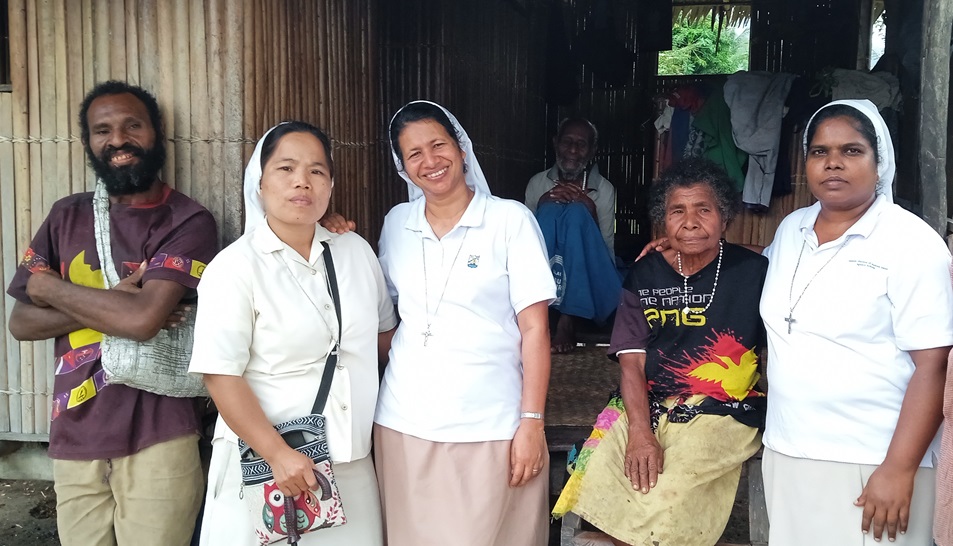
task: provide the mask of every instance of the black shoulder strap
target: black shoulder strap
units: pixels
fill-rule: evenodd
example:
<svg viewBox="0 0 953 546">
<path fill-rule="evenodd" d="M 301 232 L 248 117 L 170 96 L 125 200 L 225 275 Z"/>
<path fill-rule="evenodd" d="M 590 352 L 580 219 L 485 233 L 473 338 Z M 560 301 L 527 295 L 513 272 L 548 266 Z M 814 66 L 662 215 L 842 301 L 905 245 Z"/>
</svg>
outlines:
<svg viewBox="0 0 953 546">
<path fill-rule="evenodd" d="M 311 414 L 322 414 L 328 398 L 335 368 L 337 363 L 343 326 L 342 325 L 340 297 L 332 258 L 328 242 L 321 242 L 324 249 L 323 255 L 326 267 L 326 272 L 331 295 L 335 308 L 339 329 L 339 334 L 334 346 L 327 358 L 321 382 L 312 410 Z"/>
</svg>

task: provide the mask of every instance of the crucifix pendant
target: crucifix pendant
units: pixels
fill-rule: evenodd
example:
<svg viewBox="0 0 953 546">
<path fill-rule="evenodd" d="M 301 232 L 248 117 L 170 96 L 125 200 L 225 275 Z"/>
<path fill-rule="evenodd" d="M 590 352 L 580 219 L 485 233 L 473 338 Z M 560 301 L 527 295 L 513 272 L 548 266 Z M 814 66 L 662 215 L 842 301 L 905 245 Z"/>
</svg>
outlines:
<svg viewBox="0 0 953 546">
<path fill-rule="evenodd" d="M 790 313 L 789 311 L 789 316 L 783 319 L 788 323 L 788 334 L 792 334 L 792 327 L 793 323 L 797 322 L 793 317 L 793 311 L 791 311 Z"/>
<path fill-rule="evenodd" d="M 427 330 L 421 333 L 421 335 L 425 337 L 424 338 L 423 345 L 426 346 L 429 339 L 433 334 L 431 333 L 429 325 L 428 326 Z"/>
</svg>

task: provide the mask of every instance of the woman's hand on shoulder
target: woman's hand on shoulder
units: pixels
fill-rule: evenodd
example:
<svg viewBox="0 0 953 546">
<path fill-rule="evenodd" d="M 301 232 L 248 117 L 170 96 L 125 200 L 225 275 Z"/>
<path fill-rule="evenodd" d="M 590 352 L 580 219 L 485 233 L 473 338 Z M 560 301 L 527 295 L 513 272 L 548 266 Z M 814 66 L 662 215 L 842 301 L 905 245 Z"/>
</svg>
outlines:
<svg viewBox="0 0 953 546">
<path fill-rule="evenodd" d="M 320 225 L 332 233 L 341 234 L 356 230 L 356 223 L 352 220 L 348 220 L 338 213 L 329 211 L 319 221 Z"/>
<path fill-rule="evenodd" d="M 918 468 L 908 469 L 895 467 L 885 462 L 872 473 L 855 505 L 863 508 L 862 523 L 862 531 L 866 534 L 872 531 L 875 540 L 879 541 L 886 529 L 888 540 L 894 541 L 898 532 L 903 535 L 907 529 L 916 472 Z"/>
<path fill-rule="evenodd" d="M 549 455 L 544 429 L 544 421 L 537 419 L 522 419 L 511 443 L 510 464 L 511 475 L 509 485 L 513 487 L 520 487 L 542 474 L 547 466 Z"/>
<path fill-rule="evenodd" d="M 649 493 L 650 489 L 656 486 L 659 474 L 663 473 L 664 459 L 664 452 L 654 434 L 648 429 L 634 432 L 630 427 L 628 437 L 625 455 L 623 462 L 624 475 L 631 481 L 633 488 L 645 494 Z"/>
<path fill-rule="evenodd" d="M 635 262 L 653 252 L 662 252 L 672 247 L 667 236 L 664 236 L 651 241 L 647 244 L 636 258 Z"/>
<path fill-rule="evenodd" d="M 276 484 L 285 496 L 295 496 L 307 490 L 316 490 L 318 486 L 314 473 L 314 462 L 307 456 L 289 447 L 285 446 L 274 455 L 268 461 L 272 468 Z"/>
</svg>

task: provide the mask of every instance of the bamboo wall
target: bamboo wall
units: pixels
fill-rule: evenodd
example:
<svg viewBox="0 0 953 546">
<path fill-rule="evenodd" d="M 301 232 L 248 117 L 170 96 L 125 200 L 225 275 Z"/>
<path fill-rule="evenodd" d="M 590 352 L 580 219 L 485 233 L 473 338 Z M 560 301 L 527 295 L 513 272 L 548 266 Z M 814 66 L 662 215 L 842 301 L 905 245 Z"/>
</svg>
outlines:
<svg viewBox="0 0 953 546">
<path fill-rule="evenodd" d="M 645 85 L 656 72 L 654 55 L 640 55 L 636 25 L 638 13 L 636 3 L 611 3 L 612 38 L 638 57 L 624 83 L 613 86 L 608 84 L 589 67 L 574 60 L 567 60 L 567 69 L 574 71 L 569 75 L 579 87 L 579 97 L 570 105 L 549 108 L 547 134 L 551 138 L 555 133 L 560 120 L 570 115 L 582 115 L 594 123 L 599 131 L 599 143 L 595 159 L 602 173 L 617 189 L 615 255 L 631 260 L 650 238 L 650 223 L 647 217 L 646 199 L 648 186 L 651 182 L 651 160 L 653 151 L 650 130 L 654 130 L 650 95 Z M 569 27 L 568 31 L 570 40 L 574 41 L 593 25 L 594 11 L 598 3 L 593 0 L 563 0 L 563 13 Z M 555 153 L 550 145 L 547 150 L 548 166 L 555 162 Z"/>
<path fill-rule="evenodd" d="M 154 92 L 163 111 L 168 155 L 162 179 L 205 205 L 218 220 L 222 244 L 235 240 L 242 230 L 241 186 L 244 163 L 260 133 L 280 120 L 295 118 L 322 125 L 333 136 L 336 180 L 332 207 L 359 221 L 361 234 L 368 235 L 369 217 L 383 214 L 367 206 L 378 168 L 377 90 L 371 45 L 373 25 L 370 0 L 9 0 L 12 93 L 0 93 L 0 258 L 3 287 L 9 283 L 21 255 L 55 200 L 72 193 L 90 190 L 94 182 L 78 134 L 77 109 L 86 91 L 102 80 L 122 78 Z M 14 301 L 5 296 L 0 332 L 0 439 L 43 440 L 48 433 L 52 377 L 52 343 L 18 343 L 8 335 L 6 322 Z"/>
<path fill-rule="evenodd" d="M 380 4 L 381 35 L 380 40 L 381 108 L 379 114 L 382 140 L 392 116 L 400 106 L 413 99 L 428 99 L 443 105 L 456 116 L 474 143 L 475 151 L 494 194 L 522 201 L 529 178 L 545 167 L 545 153 L 549 140 L 545 125 L 545 104 L 541 95 L 547 10 L 546 1 L 463 0 L 448 2 L 437 0 L 387 0 Z M 386 182 L 378 197 L 383 210 L 407 198 L 406 184 L 398 177 L 388 155 L 380 167 L 379 178 Z"/>
</svg>

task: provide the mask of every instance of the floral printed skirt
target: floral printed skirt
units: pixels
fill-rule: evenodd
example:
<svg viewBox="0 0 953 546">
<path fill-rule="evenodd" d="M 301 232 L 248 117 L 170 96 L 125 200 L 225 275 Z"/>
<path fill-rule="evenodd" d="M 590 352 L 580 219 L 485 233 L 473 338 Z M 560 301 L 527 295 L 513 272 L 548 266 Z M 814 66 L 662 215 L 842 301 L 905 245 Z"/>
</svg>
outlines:
<svg viewBox="0 0 953 546">
<path fill-rule="evenodd" d="M 663 470 L 655 487 L 645 495 L 634 489 L 624 473 L 623 464 L 627 441 L 628 419 L 620 396 L 616 393 L 599 416 L 591 433 L 571 465 L 571 475 L 554 508 L 553 515 L 559 517 L 571 511 L 618 540 L 637 546 L 710 546 L 718 540 L 728 520 L 740 477 L 741 465 L 761 447 L 759 430 L 740 423 L 730 416 L 699 414 L 686 423 L 671 423 L 665 413 L 660 417 L 656 435 L 664 452 Z M 700 398 L 687 400 L 690 405 L 700 403 Z"/>
</svg>

